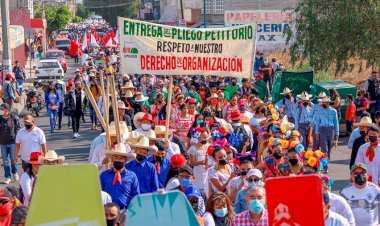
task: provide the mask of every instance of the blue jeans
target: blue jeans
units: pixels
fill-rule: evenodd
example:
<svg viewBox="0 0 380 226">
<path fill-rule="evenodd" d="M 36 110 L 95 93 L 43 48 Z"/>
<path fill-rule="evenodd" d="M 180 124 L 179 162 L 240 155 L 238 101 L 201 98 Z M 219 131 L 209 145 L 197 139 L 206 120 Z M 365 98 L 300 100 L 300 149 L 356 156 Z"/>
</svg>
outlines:
<svg viewBox="0 0 380 226">
<path fill-rule="evenodd" d="M 20 96 L 22 95 L 22 89 L 23 79 L 16 79 L 16 88 L 19 92 Z"/>
<path fill-rule="evenodd" d="M 97 116 L 95 111 L 92 107 L 91 105 L 90 110 L 91 125 L 92 124 L 98 125 L 97 124 Z"/>
<path fill-rule="evenodd" d="M 1 145 L 1 150 L 4 167 L 5 174 L 5 178 L 11 178 L 11 174 L 10 165 L 12 168 L 12 174 L 16 174 L 17 172 L 17 166 L 15 162 L 14 161 L 14 150 L 15 144 L 10 144 L 6 145 Z"/>
<path fill-rule="evenodd" d="M 51 132 L 54 132 L 55 130 L 55 125 L 57 113 L 57 111 L 55 110 L 50 109 L 52 108 L 48 108 L 47 111 L 49 118 L 50 122 Z"/>
</svg>

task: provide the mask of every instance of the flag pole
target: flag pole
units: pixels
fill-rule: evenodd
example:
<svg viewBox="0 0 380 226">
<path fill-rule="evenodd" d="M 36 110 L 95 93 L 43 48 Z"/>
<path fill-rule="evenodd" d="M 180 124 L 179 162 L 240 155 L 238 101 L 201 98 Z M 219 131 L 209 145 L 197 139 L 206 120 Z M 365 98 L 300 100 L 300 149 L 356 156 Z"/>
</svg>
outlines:
<svg viewBox="0 0 380 226">
<path fill-rule="evenodd" d="M 173 76 L 171 75 L 169 79 L 169 84 L 168 97 L 166 109 L 166 122 L 165 126 L 166 128 L 165 135 L 165 139 L 168 140 L 169 132 L 169 126 L 171 110 L 171 105 L 173 89 L 172 87 L 173 85 Z"/>
</svg>

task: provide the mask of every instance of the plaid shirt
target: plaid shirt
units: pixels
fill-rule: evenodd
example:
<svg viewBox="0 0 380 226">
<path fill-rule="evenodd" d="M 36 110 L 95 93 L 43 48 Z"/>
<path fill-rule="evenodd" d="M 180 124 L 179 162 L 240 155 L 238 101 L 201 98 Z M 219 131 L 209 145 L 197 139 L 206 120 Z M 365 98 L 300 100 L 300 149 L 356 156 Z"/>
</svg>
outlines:
<svg viewBox="0 0 380 226">
<path fill-rule="evenodd" d="M 235 216 L 232 221 L 231 226 L 269 226 L 268 215 L 268 213 L 266 209 L 264 209 L 262 213 L 262 215 L 258 223 L 256 224 L 252 221 L 249 210 L 243 212 Z"/>
</svg>

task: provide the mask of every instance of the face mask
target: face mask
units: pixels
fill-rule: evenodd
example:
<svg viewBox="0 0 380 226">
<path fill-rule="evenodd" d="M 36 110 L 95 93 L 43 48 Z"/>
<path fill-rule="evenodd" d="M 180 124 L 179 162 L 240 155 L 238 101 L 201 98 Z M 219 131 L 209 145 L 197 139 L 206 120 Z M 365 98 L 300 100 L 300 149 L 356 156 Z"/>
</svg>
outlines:
<svg viewBox="0 0 380 226">
<path fill-rule="evenodd" d="M 306 107 L 308 106 L 308 103 L 307 102 L 303 102 L 303 106 Z"/>
<path fill-rule="evenodd" d="M 122 162 L 113 162 L 113 166 L 116 170 L 120 170 L 124 167 L 124 163 Z"/>
<path fill-rule="evenodd" d="M 298 164 L 298 159 L 289 159 L 290 164 L 294 166 Z"/>
<path fill-rule="evenodd" d="M 197 120 L 197 126 L 201 126 L 204 122 L 204 120 Z"/>
<path fill-rule="evenodd" d="M 190 179 L 191 178 L 180 178 L 179 180 L 181 187 L 185 188 L 191 185 L 192 183 Z"/>
<path fill-rule="evenodd" d="M 5 216 L 9 214 L 10 214 L 10 212 L 12 209 L 12 202 L 10 201 L 8 201 L 8 203 L 2 206 L 0 206 L 0 216 Z"/>
<path fill-rule="evenodd" d="M 273 155 L 274 158 L 277 159 L 277 160 L 282 158 L 284 156 L 282 155 L 284 154 L 275 152 Z"/>
<path fill-rule="evenodd" d="M 266 110 L 265 109 L 261 109 L 260 112 L 263 114 L 265 114 Z"/>
<path fill-rule="evenodd" d="M 285 95 L 285 97 L 286 99 L 290 99 L 290 95 Z"/>
<path fill-rule="evenodd" d="M 259 186 L 260 184 L 259 183 L 261 182 L 257 182 L 253 181 L 251 182 L 249 182 L 247 183 L 248 187 Z"/>
<path fill-rule="evenodd" d="M 360 131 L 360 135 L 363 136 L 367 135 L 366 134 L 366 132 L 364 131 Z"/>
<path fill-rule="evenodd" d="M 2 110 L 0 110 L 0 116 L 3 116 L 4 115 L 4 111 Z"/>
<path fill-rule="evenodd" d="M 260 200 L 254 199 L 249 202 L 249 210 L 254 213 L 258 213 L 262 212 L 263 208 L 264 210 L 264 205 L 262 201 Z"/>
<path fill-rule="evenodd" d="M 194 90 L 189 90 L 189 94 L 191 95 L 194 94 Z"/>
<path fill-rule="evenodd" d="M 322 104 L 322 107 L 326 109 L 327 109 L 327 105 L 326 104 Z"/>
<path fill-rule="evenodd" d="M 360 186 L 366 183 L 367 182 L 367 178 L 366 178 L 365 174 L 361 174 L 360 176 L 354 177 L 355 178 L 354 180 L 355 184 L 359 185 Z"/>
<path fill-rule="evenodd" d="M 246 176 L 247 175 L 247 171 L 243 171 L 241 172 L 240 173 L 241 176 Z"/>
<path fill-rule="evenodd" d="M 246 107 L 244 106 L 240 106 L 239 109 L 240 112 L 244 112 L 246 109 Z"/>
<path fill-rule="evenodd" d="M 207 140 L 202 140 L 201 143 L 202 144 L 204 145 L 207 144 Z"/>
<path fill-rule="evenodd" d="M 232 82 L 232 84 L 231 82 L 232 86 L 236 86 L 237 84 L 237 82 Z"/>
<path fill-rule="evenodd" d="M 368 138 L 371 143 L 376 143 L 378 141 L 378 137 L 376 136 L 369 136 Z"/>
<path fill-rule="evenodd" d="M 192 208 L 195 213 L 197 213 L 199 208 L 199 203 L 191 203 Z"/>
<path fill-rule="evenodd" d="M 140 162 L 144 161 L 146 158 L 146 156 L 138 154 L 136 156 L 136 160 Z"/>
<path fill-rule="evenodd" d="M 158 162 L 160 162 L 164 159 L 160 156 L 155 156 L 155 160 Z"/>
<path fill-rule="evenodd" d="M 111 220 L 106 220 L 107 222 L 107 226 L 113 226 L 117 223 L 117 219 L 113 219 Z"/>
<path fill-rule="evenodd" d="M 161 104 L 163 101 L 161 100 L 156 101 Z"/>
<path fill-rule="evenodd" d="M 30 129 L 33 127 L 33 124 L 25 124 L 25 128 L 29 130 Z"/>
<path fill-rule="evenodd" d="M 149 130 L 150 128 L 151 130 L 151 125 L 149 124 L 141 124 L 142 129 L 145 131 Z"/>
<path fill-rule="evenodd" d="M 222 159 L 221 161 L 220 159 L 218 163 L 223 166 L 227 164 L 227 160 L 226 159 Z"/>
<path fill-rule="evenodd" d="M 223 208 L 219 209 L 215 209 L 214 213 L 216 217 L 221 217 L 219 218 L 225 217 L 228 213 L 228 212 L 227 208 Z"/>
</svg>

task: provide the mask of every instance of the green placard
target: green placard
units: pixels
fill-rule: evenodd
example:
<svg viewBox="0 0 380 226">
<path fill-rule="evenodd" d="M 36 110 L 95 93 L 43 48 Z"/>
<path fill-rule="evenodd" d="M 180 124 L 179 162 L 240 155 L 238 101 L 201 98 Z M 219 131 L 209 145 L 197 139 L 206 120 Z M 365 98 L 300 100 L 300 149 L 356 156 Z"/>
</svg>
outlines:
<svg viewBox="0 0 380 226">
<path fill-rule="evenodd" d="M 142 226 L 146 225 L 153 226 L 200 226 L 196 218 L 193 210 L 190 205 L 185 196 L 182 192 L 177 191 L 173 191 L 162 194 L 153 193 L 155 194 L 148 194 L 137 196 L 132 200 L 128 209 L 128 213 L 127 220 L 125 226 Z"/>
<path fill-rule="evenodd" d="M 72 226 L 82 225 L 101 226 L 106 225 L 104 210 L 102 205 L 99 175 L 95 165 L 87 164 L 83 165 L 66 165 L 44 166 L 40 167 L 37 180 L 35 184 L 33 195 L 27 218 L 26 225 L 35 226 L 61 226 L 59 225 Z"/>
</svg>

